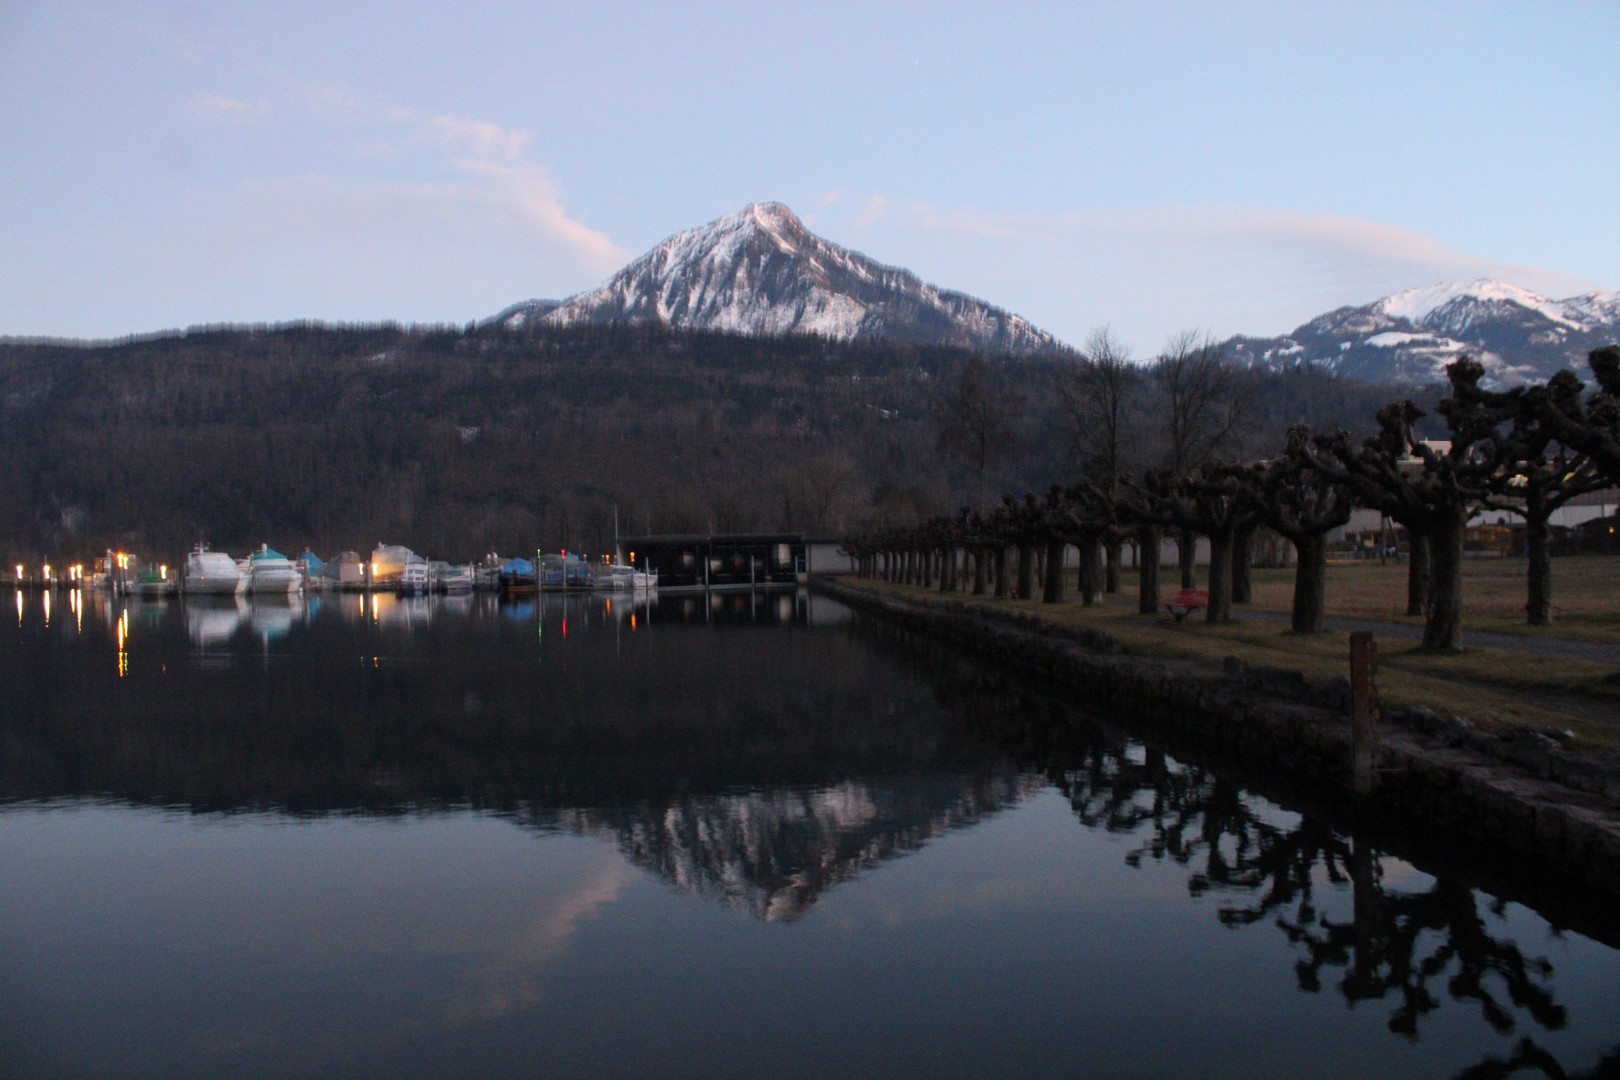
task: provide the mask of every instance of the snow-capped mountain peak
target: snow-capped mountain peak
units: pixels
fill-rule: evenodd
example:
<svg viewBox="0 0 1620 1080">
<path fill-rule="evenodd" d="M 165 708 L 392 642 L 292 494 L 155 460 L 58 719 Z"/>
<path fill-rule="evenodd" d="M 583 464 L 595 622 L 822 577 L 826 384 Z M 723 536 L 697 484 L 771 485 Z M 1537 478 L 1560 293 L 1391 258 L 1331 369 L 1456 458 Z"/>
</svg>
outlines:
<svg viewBox="0 0 1620 1080">
<path fill-rule="evenodd" d="M 763 201 L 662 241 L 597 288 L 571 297 L 554 310 L 528 319 L 551 325 L 608 322 L 650 323 L 680 328 L 755 334 L 808 333 L 839 340 L 861 337 L 883 337 L 1022 355 L 1061 349 L 1060 343 L 1022 318 L 968 296 L 926 284 L 907 271 L 884 265 L 814 235 L 785 204 Z"/>
<path fill-rule="evenodd" d="M 1479 279 L 1409 289 L 1358 307 L 1343 307 L 1307 322 L 1285 337 L 1272 339 L 1236 338 L 1230 343 L 1235 355 L 1264 362 L 1314 363 L 1369 381 L 1443 382 L 1446 364 L 1468 353 L 1485 365 L 1488 381 L 1499 386 L 1546 378 L 1562 367 L 1583 371 L 1587 352 L 1620 339 L 1620 293 L 1592 292 L 1560 301 L 1502 281 Z"/>
<path fill-rule="evenodd" d="M 1438 283 L 1427 287 L 1406 290 L 1377 301 L 1371 306 L 1393 318 L 1403 318 L 1417 324 L 1425 324 L 1434 313 L 1460 300 L 1483 304 L 1514 304 L 1525 309 L 1538 312 L 1550 320 L 1576 326 L 1580 324 L 1568 317 L 1561 302 L 1552 300 L 1541 294 L 1500 281 L 1480 278 L 1467 282 Z"/>
</svg>

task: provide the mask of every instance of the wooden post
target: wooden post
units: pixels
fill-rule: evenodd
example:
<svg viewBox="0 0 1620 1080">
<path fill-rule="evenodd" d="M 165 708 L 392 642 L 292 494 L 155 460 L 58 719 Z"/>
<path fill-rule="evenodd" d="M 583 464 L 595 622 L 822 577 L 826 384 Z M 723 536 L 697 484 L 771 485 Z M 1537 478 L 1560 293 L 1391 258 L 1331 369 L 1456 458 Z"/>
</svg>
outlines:
<svg viewBox="0 0 1620 1080">
<path fill-rule="evenodd" d="M 1350 670 L 1352 717 L 1353 786 L 1357 795 L 1370 795 L 1375 788 L 1374 748 L 1377 738 L 1377 698 L 1374 678 L 1376 667 L 1376 644 L 1372 633 L 1363 631 L 1350 634 Z"/>
</svg>

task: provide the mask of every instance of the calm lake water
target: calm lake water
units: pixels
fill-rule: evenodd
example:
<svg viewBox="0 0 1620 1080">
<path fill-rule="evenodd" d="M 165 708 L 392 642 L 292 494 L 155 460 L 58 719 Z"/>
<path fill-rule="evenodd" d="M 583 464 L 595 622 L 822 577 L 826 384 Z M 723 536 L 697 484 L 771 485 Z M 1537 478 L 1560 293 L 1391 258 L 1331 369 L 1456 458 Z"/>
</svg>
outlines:
<svg viewBox="0 0 1620 1080">
<path fill-rule="evenodd" d="M 1620 1074 L 1620 912 L 1587 906 L 1517 872 L 1411 838 L 1354 836 L 1291 795 L 1284 779 L 1244 776 L 820 598 L 777 594 L 631 602 L 589 597 L 505 606 L 486 596 L 411 600 L 331 594 L 284 602 L 146 602 L 25 593 L 0 623 L 0 1072 L 5 1077 L 1594 1077 Z"/>
</svg>

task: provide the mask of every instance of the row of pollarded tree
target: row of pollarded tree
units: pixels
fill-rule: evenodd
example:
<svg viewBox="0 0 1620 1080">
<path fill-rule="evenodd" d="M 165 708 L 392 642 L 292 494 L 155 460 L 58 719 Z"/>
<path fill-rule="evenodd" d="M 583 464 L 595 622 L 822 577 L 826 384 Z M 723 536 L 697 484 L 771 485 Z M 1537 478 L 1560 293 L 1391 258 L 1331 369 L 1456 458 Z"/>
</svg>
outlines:
<svg viewBox="0 0 1620 1080">
<path fill-rule="evenodd" d="M 1207 620 L 1229 622 L 1233 603 L 1248 600 L 1249 543 L 1256 529 L 1268 527 L 1294 543 L 1297 553 L 1292 625 L 1298 633 L 1320 630 L 1325 606 L 1326 537 L 1358 505 L 1376 509 L 1407 529 L 1410 541 L 1408 613 L 1426 616 L 1422 648 L 1433 651 L 1458 648 L 1461 633 L 1463 540 L 1467 522 L 1482 508 L 1510 509 L 1527 520 L 1529 622 L 1550 621 L 1549 518 L 1574 495 L 1620 483 L 1620 346 L 1608 346 L 1589 355 L 1598 387 L 1591 392 L 1568 370 L 1546 382 L 1497 392 L 1480 387 L 1484 368 L 1466 356 L 1448 367 L 1450 394 L 1436 407 L 1450 434 L 1449 446 L 1419 439 L 1413 425 L 1425 414 L 1408 400 L 1379 409 L 1376 434 L 1358 442 L 1342 432 L 1314 436 L 1306 426 L 1292 428 L 1281 456 L 1258 463 L 1207 463 L 1186 472 L 1160 466 L 1135 477 L 1118 473 L 1050 489 L 1044 498 L 1004 496 L 1001 507 L 848 537 L 845 546 L 863 577 L 1032 599 L 1038 582 L 1044 602 L 1064 600 L 1066 550 L 1079 549 L 1079 599 L 1089 605 L 1118 588 L 1121 546 L 1131 540 L 1141 552 L 1139 611 L 1154 614 L 1160 606 L 1159 551 L 1166 530 L 1209 539 Z"/>
</svg>

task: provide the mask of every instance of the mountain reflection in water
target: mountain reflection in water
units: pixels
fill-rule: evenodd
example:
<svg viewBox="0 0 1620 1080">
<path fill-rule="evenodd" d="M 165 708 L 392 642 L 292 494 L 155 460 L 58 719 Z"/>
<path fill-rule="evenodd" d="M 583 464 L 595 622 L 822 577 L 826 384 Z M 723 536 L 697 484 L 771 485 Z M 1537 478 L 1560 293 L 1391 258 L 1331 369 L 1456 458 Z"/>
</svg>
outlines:
<svg viewBox="0 0 1620 1080">
<path fill-rule="evenodd" d="M 551 594 L 512 605 L 487 595 L 444 599 L 379 593 L 313 595 L 308 602 L 224 597 L 140 606 L 127 673 L 110 680 L 102 667 L 52 691 L 47 707 L 18 718 L 10 740 L 27 747 L 0 776 L 0 802 L 89 795 L 194 811 L 401 815 L 469 809 L 506 815 L 530 827 L 614 838 L 631 860 L 676 886 L 770 921 L 796 920 L 821 892 L 870 866 L 1017 801 L 1039 777 L 1024 779 L 964 731 L 942 730 L 925 686 L 903 686 L 877 710 L 856 689 L 872 680 L 872 663 L 842 635 L 800 634 L 786 641 L 740 639 L 719 651 L 711 633 L 726 626 L 760 624 L 808 629 L 813 610 L 836 623 L 848 614 L 802 593 L 758 593 L 674 598 Z M 119 604 L 98 596 L 106 626 L 123 617 Z M 297 625 L 304 639 L 264 664 Z M 188 661 L 209 677 L 187 680 L 173 677 Z M 221 678 L 221 658 L 249 660 Z M 639 648 L 657 624 L 657 648 Z"/>
<path fill-rule="evenodd" d="M 95 804 L 177 811 L 197 821 L 341 823 L 356 818 L 413 825 L 478 815 L 506 820 L 534 834 L 600 838 L 673 889 L 834 945 L 825 917 L 856 918 L 890 860 L 928 847 L 937 863 L 971 826 L 1020 818 L 1010 808 L 1056 803 L 1074 826 L 1063 847 L 1000 854 L 1009 861 L 1085 857 L 1079 895 L 1128 896 L 1166 920 L 1166 940 L 1194 939 L 1268 965 L 1243 975 L 1231 956 L 1209 993 L 1271 993 L 1283 981 L 1297 998 L 1342 1000 L 1343 1029 L 1310 1012 L 1315 1037 L 1402 1067 L 1395 1044 L 1444 1049 L 1457 1077 L 1615 1076 L 1617 1012 L 1602 973 L 1620 977 L 1620 919 L 1498 867 L 1449 858 L 1419 837 L 1354 835 L 1276 778 L 1253 777 L 1192 747 L 1153 740 L 940 645 L 801 593 L 656 598 L 545 595 L 514 605 L 483 594 L 446 599 L 324 593 L 289 602 L 224 598 L 146 603 L 77 595 L 46 628 L 37 603 L 0 631 L 0 803 L 19 816 Z M 1062 1027 L 1096 1053 L 1104 1023 L 1135 991 L 1102 975 L 1106 940 L 1066 953 L 1087 929 L 1124 919 L 1105 903 L 1054 919 L 1070 937 L 1025 931 L 1018 919 L 1070 911 L 1068 872 L 1042 864 L 1030 899 L 1006 879 L 981 882 L 975 902 L 1008 922 L 978 924 L 963 881 L 928 882 L 971 913 L 944 923 L 903 905 L 877 921 L 996 940 L 1012 967 L 1050 981 L 1052 995 L 1017 996 L 1026 1011 L 1082 1002 L 1087 1013 L 1043 1026 L 1059 1051 Z M 597 871 L 512 948 L 552 964 L 628 890 L 626 878 Z M 448 1009 L 462 1026 L 561 1006 L 514 957 L 488 955 L 475 965 L 485 991 Z M 889 1068 L 892 1075 L 975 1075 L 990 1063 L 964 1055 L 956 1067 Z M 898 973 L 927 1002 L 939 956 Z M 1205 1076 L 1192 1043 L 1166 1071 Z M 1326 1054 L 1323 1075 L 1358 1075 L 1358 1067 Z M 1369 1005 L 1388 1045 L 1365 1045 Z M 1209 942 L 1199 924 L 1226 928 L 1231 946 Z M 1298 1057 L 1273 1062 L 1271 1074 L 1299 1074 Z M 1182 894 L 1179 908 L 1165 908 L 1160 883 Z M 811 1026 L 845 1022 L 832 1004 Z M 1201 958 L 1188 955 L 1167 970 L 1200 970 Z M 696 1057 L 683 1071 L 727 1073 Z M 975 1010 L 988 1033 L 1008 1020 Z M 839 887 L 865 875 L 869 888 L 846 895 Z M 773 970 L 768 950 L 749 962 Z"/>
</svg>

